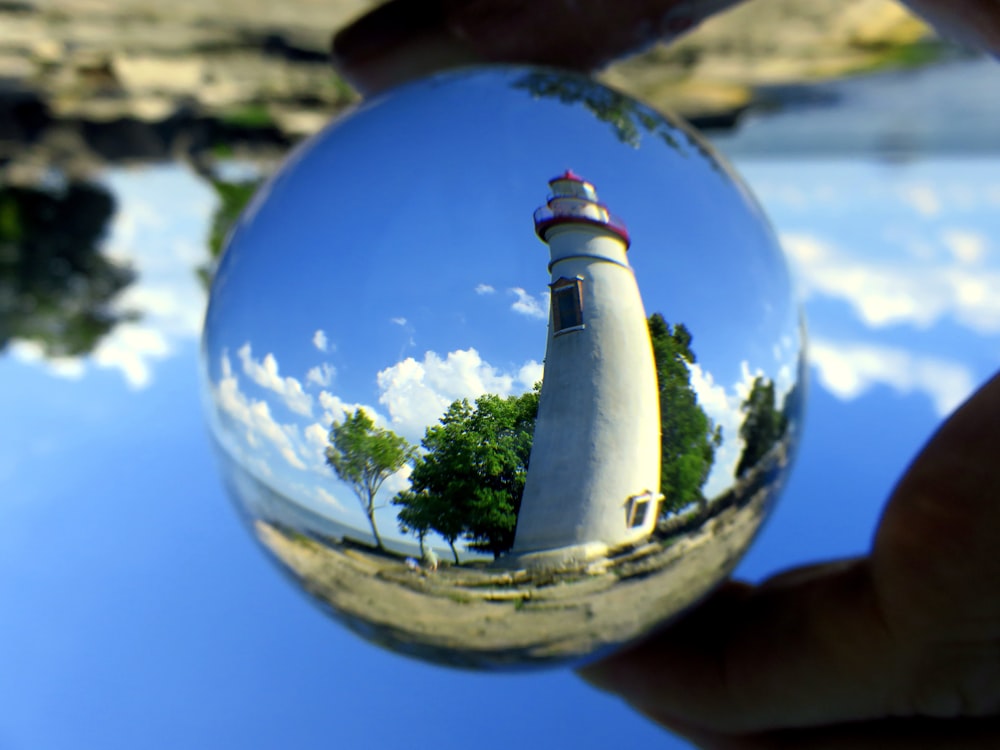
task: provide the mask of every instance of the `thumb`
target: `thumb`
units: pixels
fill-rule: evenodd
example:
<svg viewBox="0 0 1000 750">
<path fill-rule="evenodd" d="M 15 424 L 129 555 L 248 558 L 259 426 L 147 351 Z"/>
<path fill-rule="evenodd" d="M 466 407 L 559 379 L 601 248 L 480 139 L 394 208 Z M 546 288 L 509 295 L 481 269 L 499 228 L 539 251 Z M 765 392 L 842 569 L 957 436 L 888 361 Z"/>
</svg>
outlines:
<svg viewBox="0 0 1000 750">
<path fill-rule="evenodd" d="M 1000 564 L 994 552 L 1000 521 L 1000 469 L 995 458 L 1000 439 L 1000 375 L 955 413 L 921 452 L 894 493 L 877 537 L 873 558 L 817 565 L 783 574 L 757 587 L 730 583 L 688 617 L 639 646 L 581 670 L 582 675 L 597 686 L 618 694 L 639 710 L 666 726 L 696 727 L 725 735 L 873 720 L 890 716 L 986 715 L 1000 709 L 1000 658 L 995 645 L 1000 635 L 1000 608 L 995 595 L 1000 586 Z"/>
</svg>

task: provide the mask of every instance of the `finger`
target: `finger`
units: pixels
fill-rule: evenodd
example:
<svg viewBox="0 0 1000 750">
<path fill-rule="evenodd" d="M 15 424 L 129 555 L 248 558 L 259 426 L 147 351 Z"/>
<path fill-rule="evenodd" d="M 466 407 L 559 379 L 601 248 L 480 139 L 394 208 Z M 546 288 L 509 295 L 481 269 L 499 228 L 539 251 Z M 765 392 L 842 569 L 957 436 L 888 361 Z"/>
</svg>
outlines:
<svg viewBox="0 0 1000 750">
<path fill-rule="evenodd" d="M 942 35 L 973 46 L 1000 56 L 1000 2 L 996 0 L 904 0 L 906 4 L 932 24 Z"/>
<path fill-rule="evenodd" d="M 651 718 L 669 727 L 682 723 L 720 734 L 743 734 L 787 727 L 804 727 L 878 718 L 886 714 L 887 698 L 897 688 L 897 668 L 875 599 L 867 560 L 855 560 L 793 572 L 755 588 L 725 589 L 676 625 L 639 646 L 580 671 L 587 681 L 618 695 Z"/>
<path fill-rule="evenodd" d="M 737 0 L 704 0 L 694 3 L 682 0 L 635 0 L 626 4 L 616 0 L 417 0 L 391 0 L 335 35 L 332 49 L 334 66 L 363 93 L 370 94 L 436 70 L 477 62 L 523 63 L 555 66 L 585 72 L 598 69 L 612 60 L 683 33 L 711 15 L 741 1 Z"/>
<path fill-rule="evenodd" d="M 1000 746 L 1000 719 L 933 720 L 889 719 L 877 722 L 853 724 L 804 730 L 789 730 L 742 737 L 730 737 L 695 731 L 679 732 L 703 750 L 994 750 Z"/>
<path fill-rule="evenodd" d="M 473 45 L 456 34 L 448 15 L 449 0 L 390 0 L 335 34 L 332 45 L 332 61 L 335 68 L 363 95 L 372 95 L 396 85 L 441 70 L 484 61 Z"/>
<path fill-rule="evenodd" d="M 682 723 L 718 734 L 746 734 L 786 728 L 824 726 L 904 715 L 956 716 L 1000 713 L 1000 629 L 996 591 L 1000 589 L 1000 556 L 996 555 L 996 531 L 1000 526 L 1000 472 L 995 453 L 1000 441 L 1000 376 L 996 377 L 951 417 L 922 451 L 894 493 L 877 537 L 873 558 L 796 570 L 751 589 L 726 588 L 687 618 L 643 644 L 582 671 L 588 680 L 625 698 L 633 706 L 668 727 Z"/>
<path fill-rule="evenodd" d="M 914 667 L 912 705 L 896 707 L 902 711 L 939 715 L 1000 713 L 1000 558 L 997 541 L 1000 536 L 1000 465 L 996 459 L 1000 440 L 1000 374 L 973 395 L 933 436 L 896 488 L 881 521 L 872 554 L 873 581 L 886 625 L 897 642 L 919 648 Z"/>
</svg>

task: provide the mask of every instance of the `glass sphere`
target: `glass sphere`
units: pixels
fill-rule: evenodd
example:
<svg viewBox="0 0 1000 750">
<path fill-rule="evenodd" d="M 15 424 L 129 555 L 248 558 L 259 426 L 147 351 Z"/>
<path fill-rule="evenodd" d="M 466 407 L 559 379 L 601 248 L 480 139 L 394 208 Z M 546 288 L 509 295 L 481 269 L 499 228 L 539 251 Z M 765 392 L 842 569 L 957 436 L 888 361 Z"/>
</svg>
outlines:
<svg viewBox="0 0 1000 750">
<path fill-rule="evenodd" d="M 800 424 L 804 341 L 784 258 L 761 209 L 729 167 L 688 127 L 587 78 L 548 69 L 496 66 L 440 74 L 368 101 L 303 144 L 258 192 L 229 236 L 212 288 L 203 341 L 203 374 L 208 416 L 228 486 L 252 532 L 283 569 L 336 618 L 372 642 L 434 662 L 487 669 L 577 662 L 635 640 L 699 601 L 731 571 L 765 518 L 786 473 Z"/>
</svg>

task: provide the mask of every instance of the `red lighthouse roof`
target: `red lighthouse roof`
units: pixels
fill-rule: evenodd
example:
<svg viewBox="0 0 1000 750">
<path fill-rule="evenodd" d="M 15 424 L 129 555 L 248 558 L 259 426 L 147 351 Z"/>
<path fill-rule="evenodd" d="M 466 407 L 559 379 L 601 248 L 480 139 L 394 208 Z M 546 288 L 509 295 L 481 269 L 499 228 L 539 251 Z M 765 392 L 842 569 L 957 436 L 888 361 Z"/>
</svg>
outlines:
<svg viewBox="0 0 1000 750">
<path fill-rule="evenodd" d="M 550 183 L 562 180 L 568 180 L 577 182 L 586 183 L 587 181 L 576 173 L 571 169 L 567 169 L 563 174 L 553 178 L 549 181 Z"/>
<path fill-rule="evenodd" d="M 624 223 L 608 211 L 607 207 L 599 201 L 593 185 L 577 174 L 572 169 L 568 169 L 562 174 L 548 181 L 554 191 L 549 197 L 546 205 L 535 211 L 534 220 L 536 233 L 543 241 L 547 241 L 548 230 L 559 225 L 574 224 L 587 224 L 600 227 L 617 236 L 624 242 L 627 250 L 630 244 L 630 236 Z"/>
</svg>

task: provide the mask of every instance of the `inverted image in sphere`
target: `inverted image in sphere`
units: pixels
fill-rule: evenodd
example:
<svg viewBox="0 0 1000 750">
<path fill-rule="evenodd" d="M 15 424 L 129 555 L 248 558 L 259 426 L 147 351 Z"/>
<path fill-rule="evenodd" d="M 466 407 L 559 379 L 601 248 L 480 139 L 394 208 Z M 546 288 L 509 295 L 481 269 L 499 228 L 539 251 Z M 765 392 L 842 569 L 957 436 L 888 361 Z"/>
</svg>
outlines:
<svg viewBox="0 0 1000 750">
<path fill-rule="evenodd" d="M 734 172 L 689 128 L 587 78 L 546 68 L 488 67 L 437 75 L 370 100 L 299 147 L 251 201 L 231 233 L 214 278 L 203 338 L 203 374 L 206 410 L 226 483 L 253 535 L 293 580 L 356 633 L 397 651 L 444 664 L 488 669 L 572 663 L 633 641 L 700 600 L 733 569 L 769 511 L 788 471 L 801 423 L 804 343 L 785 260 L 761 210 Z"/>
</svg>

